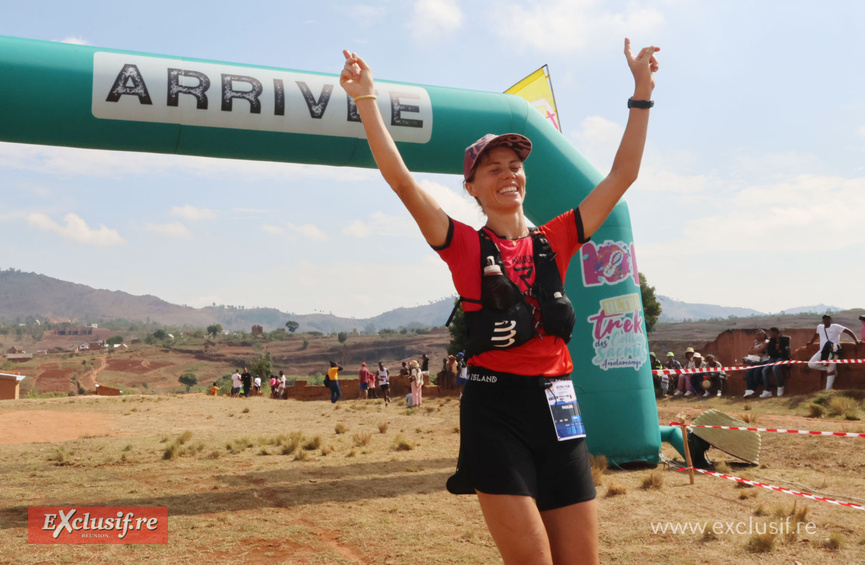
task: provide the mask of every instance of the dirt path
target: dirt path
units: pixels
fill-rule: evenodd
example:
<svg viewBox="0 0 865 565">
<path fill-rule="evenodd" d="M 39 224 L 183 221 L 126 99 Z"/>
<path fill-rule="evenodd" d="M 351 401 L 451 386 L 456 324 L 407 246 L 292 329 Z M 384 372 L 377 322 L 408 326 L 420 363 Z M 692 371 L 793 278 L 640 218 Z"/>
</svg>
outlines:
<svg viewBox="0 0 865 565">
<path fill-rule="evenodd" d="M 79 379 L 79 383 L 87 390 L 95 390 L 98 379 L 97 378 L 98 374 L 107 367 L 107 355 L 104 355 L 99 358 L 100 365 L 97 369 L 96 366 L 92 371 L 84 375 Z"/>
</svg>

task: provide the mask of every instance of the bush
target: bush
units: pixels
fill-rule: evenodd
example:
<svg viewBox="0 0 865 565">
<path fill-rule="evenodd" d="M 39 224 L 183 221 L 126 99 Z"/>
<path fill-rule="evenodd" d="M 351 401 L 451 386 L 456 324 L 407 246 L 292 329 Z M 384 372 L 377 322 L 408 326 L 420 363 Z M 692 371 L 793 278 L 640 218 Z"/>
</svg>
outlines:
<svg viewBox="0 0 865 565">
<path fill-rule="evenodd" d="M 348 427 L 342 423 L 337 423 L 335 426 L 334 430 L 337 435 L 342 434 L 348 431 Z"/>
<path fill-rule="evenodd" d="M 394 449 L 397 451 L 408 451 L 413 449 L 414 447 L 402 434 L 398 434 L 394 439 Z"/>
</svg>

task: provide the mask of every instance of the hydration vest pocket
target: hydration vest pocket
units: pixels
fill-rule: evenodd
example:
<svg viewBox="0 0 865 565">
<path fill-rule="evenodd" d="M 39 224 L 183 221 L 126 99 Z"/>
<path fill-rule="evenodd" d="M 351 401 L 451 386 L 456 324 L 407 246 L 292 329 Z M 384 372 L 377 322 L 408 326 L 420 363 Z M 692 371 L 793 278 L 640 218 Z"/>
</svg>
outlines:
<svg viewBox="0 0 865 565">
<path fill-rule="evenodd" d="M 534 335 L 532 311 L 522 299 L 506 310 L 500 310 L 482 309 L 477 311 L 465 312 L 468 331 L 468 340 L 467 353 L 469 357 L 484 351 L 514 347 L 529 341 Z"/>
<path fill-rule="evenodd" d="M 548 293 L 541 291 L 538 297 L 542 318 L 544 328 L 547 334 L 558 337 L 569 343 L 576 320 L 575 312 L 572 304 L 569 298 L 563 292 L 559 291 Z"/>
</svg>

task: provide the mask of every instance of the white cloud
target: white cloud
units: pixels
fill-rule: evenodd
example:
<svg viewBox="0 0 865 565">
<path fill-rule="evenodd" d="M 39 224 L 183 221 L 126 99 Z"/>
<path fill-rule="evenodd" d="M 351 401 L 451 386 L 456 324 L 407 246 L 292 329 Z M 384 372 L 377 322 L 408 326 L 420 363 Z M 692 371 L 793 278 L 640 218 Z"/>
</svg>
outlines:
<svg viewBox="0 0 865 565">
<path fill-rule="evenodd" d="M 455 0 L 417 0 L 414 5 L 414 16 L 408 24 L 415 39 L 422 40 L 433 38 L 438 38 L 442 35 L 448 34 L 461 27 L 463 20 L 463 14 Z"/>
<path fill-rule="evenodd" d="M 319 241 L 326 241 L 328 238 L 328 234 L 316 226 L 311 224 L 297 225 L 289 223 L 286 227 L 291 231 L 303 235 L 311 239 Z"/>
<path fill-rule="evenodd" d="M 195 221 L 211 219 L 215 218 L 215 214 L 212 210 L 205 208 L 199 208 L 189 205 L 182 206 L 176 206 L 171 208 L 171 214 L 177 216 L 190 220 Z"/>
<path fill-rule="evenodd" d="M 280 227 L 271 225 L 263 225 L 260 229 L 266 233 L 277 235 L 281 235 L 285 233 L 284 229 Z"/>
<path fill-rule="evenodd" d="M 607 3 L 596 0 L 556 0 L 551 2 L 531 3 L 510 1 L 497 3 L 495 13 L 504 15 L 501 23 L 495 27 L 504 39 L 549 53 L 573 53 L 611 37 L 629 37 L 651 35 L 663 24 L 664 18 L 659 11 L 652 9 L 622 9 L 618 11 L 609 10 Z"/>
<path fill-rule="evenodd" d="M 91 42 L 79 36 L 69 36 L 61 40 L 62 43 L 77 45 L 92 45 Z"/>
<path fill-rule="evenodd" d="M 192 236 L 192 232 L 183 224 L 179 222 L 172 222 L 174 223 L 160 224 L 153 224 L 149 223 L 145 225 L 145 230 L 151 232 L 170 237 L 180 239 L 187 239 Z"/>
<path fill-rule="evenodd" d="M 90 228 L 80 216 L 73 213 L 68 214 L 64 217 L 65 226 L 54 221 L 44 213 L 33 213 L 28 215 L 27 220 L 31 226 L 41 230 L 55 233 L 64 238 L 88 245 L 99 246 L 113 246 L 125 244 L 126 242 L 117 231 L 102 225 L 97 229 Z"/>
<path fill-rule="evenodd" d="M 350 237 L 363 238 L 374 235 L 381 236 L 405 238 L 410 237 L 420 237 L 420 233 L 414 221 L 408 213 L 397 215 L 389 215 L 378 211 L 371 214 L 368 219 L 354 221 L 342 230 L 343 234 Z"/>
<path fill-rule="evenodd" d="M 387 9 L 383 6 L 374 6 L 363 4 L 358 4 L 348 8 L 347 12 L 351 19 L 355 20 L 360 26 L 365 27 L 378 23 L 387 15 Z"/>
</svg>

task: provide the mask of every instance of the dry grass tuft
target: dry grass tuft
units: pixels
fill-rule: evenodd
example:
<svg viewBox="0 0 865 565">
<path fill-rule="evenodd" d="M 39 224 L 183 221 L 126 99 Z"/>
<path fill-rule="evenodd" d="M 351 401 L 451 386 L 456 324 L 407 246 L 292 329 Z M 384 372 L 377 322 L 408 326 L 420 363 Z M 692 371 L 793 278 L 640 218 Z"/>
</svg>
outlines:
<svg viewBox="0 0 865 565">
<path fill-rule="evenodd" d="M 394 450 L 399 451 L 409 451 L 415 448 L 402 434 L 398 434 L 394 439 Z"/>
<path fill-rule="evenodd" d="M 601 477 L 605 474 L 609 466 L 606 456 L 601 455 L 596 457 L 590 454 L 590 460 L 593 483 L 598 487 L 602 482 Z"/>
<path fill-rule="evenodd" d="M 643 480 L 641 486 L 642 490 L 653 490 L 651 489 L 659 490 L 663 488 L 663 480 L 662 473 L 657 470 L 652 470 Z"/>
<path fill-rule="evenodd" d="M 769 553 L 774 549 L 776 538 L 776 536 L 771 534 L 754 534 L 749 539 L 744 548 L 749 552 L 754 553 Z"/>
<path fill-rule="evenodd" d="M 306 451 L 312 451 L 321 448 L 321 436 L 317 435 L 305 441 L 302 445 L 302 449 Z"/>
<path fill-rule="evenodd" d="M 860 418 L 858 414 L 858 403 L 855 399 L 845 396 L 836 396 L 829 399 L 829 407 L 832 413 L 836 415 L 841 416 L 848 420 L 859 420 Z"/>
<path fill-rule="evenodd" d="M 744 413 L 740 415 L 740 419 L 744 422 L 753 426 L 756 426 L 758 419 L 758 415 L 754 413 Z"/>
<path fill-rule="evenodd" d="M 344 424 L 340 422 L 335 425 L 334 430 L 337 435 L 339 435 L 345 433 L 349 428 Z"/>
<path fill-rule="evenodd" d="M 724 461 L 720 461 L 714 465 L 714 471 L 718 473 L 725 474 L 731 474 L 731 469 L 728 464 Z"/>
<path fill-rule="evenodd" d="M 362 447 L 368 445 L 371 440 L 372 436 L 370 432 L 363 431 L 359 432 L 356 432 L 353 436 L 354 445 L 357 447 Z"/>
<path fill-rule="evenodd" d="M 385 421 L 378 423 L 378 429 L 381 434 L 385 434 L 388 430 L 389 426 L 389 422 Z"/>
<path fill-rule="evenodd" d="M 57 466 L 68 466 L 73 465 L 72 452 L 67 452 L 64 446 L 59 446 L 61 447 L 56 448 L 54 452 L 48 456 L 47 460 L 53 462 Z"/>
<path fill-rule="evenodd" d="M 824 539 L 819 542 L 819 547 L 828 550 L 832 551 L 836 551 L 842 548 L 845 544 L 843 536 L 837 532 L 833 532 L 828 538 Z"/>
<path fill-rule="evenodd" d="M 808 406 L 808 417 L 815 418 L 823 418 L 826 411 L 824 407 L 818 404 L 812 402 Z"/>
<path fill-rule="evenodd" d="M 615 496 L 623 495 L 627 493 L 627 487 L 620 485 L 614 481 L 611 481 L 608 486 L 605 495 L 606 499 Z"/>
</svg>

